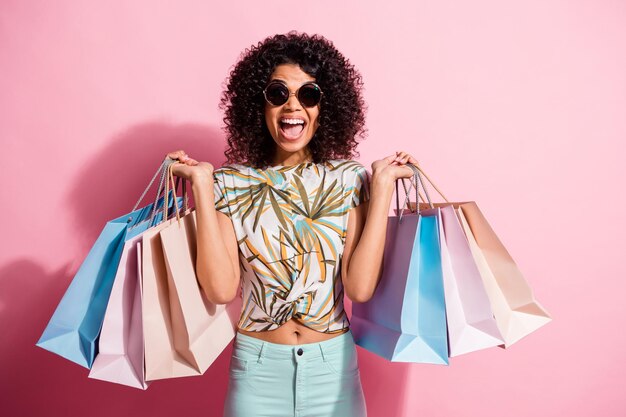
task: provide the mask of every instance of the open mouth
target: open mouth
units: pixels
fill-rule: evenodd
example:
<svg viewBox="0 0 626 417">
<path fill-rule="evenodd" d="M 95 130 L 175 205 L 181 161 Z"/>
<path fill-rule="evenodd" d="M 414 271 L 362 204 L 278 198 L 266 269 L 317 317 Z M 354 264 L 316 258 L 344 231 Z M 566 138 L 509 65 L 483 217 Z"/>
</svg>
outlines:
<svg viewBox="0 0 626 417">
<path fill-rule="evenodd" d="M 302 134 L 304 130 L 306 123 L 303 119 L 297 119 L 281 118 L 279 122 L 280 129 L 283 136 L 288 139 L 295 139 L 299 138 Z"/>
</svg>

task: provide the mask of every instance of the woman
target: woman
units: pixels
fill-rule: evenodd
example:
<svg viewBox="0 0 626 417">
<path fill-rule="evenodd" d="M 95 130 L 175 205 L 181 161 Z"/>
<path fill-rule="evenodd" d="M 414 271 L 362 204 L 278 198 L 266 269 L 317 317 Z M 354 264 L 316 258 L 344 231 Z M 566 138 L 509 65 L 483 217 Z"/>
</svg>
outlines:
<svg viewBox="0 0 626 417">
<path fill-rule="evenodd" d="M 190 158 L 182 149 L 167 155 L 178 160 L 173 173 L 191 181 L 197 215 L 197 278 L 209 301 L 225 305 L 241 295 L 243 304 L 230 363 L 229 384 L 224 413 L 228 416 L 366 416 L 366 411 L 355 345 L 343 305 L 344 294 L 354 302 L 365 302 L 372 296 L 380 278 L 388 212 L 396 178 L 411 178 L 414 172 L 403 164 L 418 162 L 404 151 L 373 162 L 371 178 L 361 163 L 350 159 L 357 145 L 356 138 L 364 135 L 364 108 L 361 75 L 326 38 L 294 32 L 273 36 L 246 50 L 232 71 L 221 100 L 228 141 L 227 164 L 217 170 L 209 163 Z"/>
</svg>

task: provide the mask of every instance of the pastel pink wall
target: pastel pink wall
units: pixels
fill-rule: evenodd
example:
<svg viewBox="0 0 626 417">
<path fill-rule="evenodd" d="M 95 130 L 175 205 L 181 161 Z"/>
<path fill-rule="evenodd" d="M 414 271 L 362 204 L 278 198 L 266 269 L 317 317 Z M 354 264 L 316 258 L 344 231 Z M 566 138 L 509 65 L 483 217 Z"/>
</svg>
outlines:
<svg viewBox="0 0 626 417">
<path fill-rule="evenodd" d="M 413 154 L 452 200 L 476 200 L 521 268 L 539 299 L 555 320 L 507 350 L 495 348 L 451 359 L 451 366 L 391 363 L 358 349 L 370 416 L 619 416 L 626 414 L 626 398 L 623 394 L 626 270 L 624 262 L 624 141 L 626 127 L 626 5 L 619 1 L 448 1 L 322 2 L 250 1 L 208 2 L 109 1 L 105 2 L 4 0 L 0 6 L 0 137 L 3 152 L 0 270 L 0 414 L 4 416 L 75 416 L 152 415 L 220 416 L 222 410 L 231 345 L 204 376 L 157 382 L 144 392 L 87 378 L 87 370 L 34 346 L 56 305 L 105 221 L 130 210 L 165 152 L 179 148 L 220 166 L 224 144 L 218 100 L 224 80 L 242 50 L 272 34 L 296 30 L 325 35 L 361 70 L 366 85 L 369 137 L 360 145 L 361 161 L 366 164 L 399 149 Z"/>
</svg>

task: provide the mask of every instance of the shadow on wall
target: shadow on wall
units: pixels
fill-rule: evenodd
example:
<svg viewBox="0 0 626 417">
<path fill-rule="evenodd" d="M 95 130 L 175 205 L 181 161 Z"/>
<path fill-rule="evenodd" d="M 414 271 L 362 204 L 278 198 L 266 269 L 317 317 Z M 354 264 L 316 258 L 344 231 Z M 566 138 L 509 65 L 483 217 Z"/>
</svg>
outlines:
<svg viewBox="0 0 626 417">
<path fill-rule="evenodd" d="M 195 159 L 207 161 L 219 168 L 224 160 L 224 137 L 219 129 L 195 124 L 175 125 L 159 122 L 153 122 L 134 126 L 111 139 L 106 147 L 85 163 L 73 186 L 59 188 L 68 190 L 65 209 L 72 215 L 60 217 L 73 219 L 66 231 L 78 239 L 82 252 L 69 256 L 73 260 L 58 271 L 47 271 L 36 258 L 16 260 L 0 267 L 0 325 L 3 341 L 0 345 L 0 389 L 2 393 L 0 415 L 13 416 L 88 416 L 92 417 L 118 415 L 159 416 L 183 415 L 190 416 L 221 416 L 227 385 L 228 365 L 232 344 L 227 347 L 217 360 L 203 376 L 156 381 L 145 392 L 131 388 L 88 378 L 88 370 L 36 346 L 35 345 L 78 268 L 107 221 L 130 211 L 164 158 L 167 152 L 182 149 Z M 156 184 L 140 205 L 149 204 L 155 198 Z M 55 238 L 44 236 L 52 245 Z M 56 213 L 50 213 L 50 222 Z"/>
<path fill-rule="evenodd" d="M 166 153 L 182 149 L 191 157 L 199 161 L 207 161 L 219 169 L 225 159 L 224 154 L 224 135 L 219 129 L 195 124 L 172 125 L 165 123 L 155 122 L 135 126 L 111 139 L 108 146 L 84 164 L 82 172 L 67 197 L 68 204 L 67 209 L 71 211 L 75 220 L 72 230 L 80 236 L 88 248 L 92 245 L 106 222 L 130 211 L 165 157 Z M 154 201 L 156 184 L 142 201 L 140 208 Z"/>
<path fill-rule="evenodd" d="M 129 212 L 147 185 L 167 152 L 182 149 L 195 159 L 209 162 L 217 168 L 224 162 L 224 139 L 219 129 L 198 125 L 175 125 L 159 122 L 136 125 L 113 138 L 108 146 L 84 164 L 80 175 L 66 196 L 67 209 L 71 214 L 67 232 L 78 239 L 82 252 L 69 256 L 73 261 L 57 271 L 48 271 L 35 259 L 19 259 L 0 268 L 0 325 L 3 341 L 0 345 L 0 388 L 2 395 L 1 415 L 56 416 L 74 416 L 149 415 L 153 417 L 177 415 L 194 416 L 221 416 L 228 382 L 228 372 L 232 341 L 203 376 L 156 381 L 145 391 L 88 378 L 89 371 L 35 345 L 78 268 L 107 221 Z M 390 363 L 359 347 L 361 374 L 370 417 L 402 417 L 409 364 Z M 154 185 L 139 206 L 153 202 L 156 189 Z M 351 316 L 351 302 L 346 302 L 347 313 Z M 55 237 L 44 237 L 53 245 Z"/>
</svg>

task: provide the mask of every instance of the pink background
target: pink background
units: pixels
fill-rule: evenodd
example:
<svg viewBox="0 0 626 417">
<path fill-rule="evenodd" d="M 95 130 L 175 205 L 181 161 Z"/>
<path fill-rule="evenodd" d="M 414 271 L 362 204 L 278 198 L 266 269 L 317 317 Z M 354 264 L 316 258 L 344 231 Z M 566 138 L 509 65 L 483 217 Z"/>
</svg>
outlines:
<svg viewBox="0 0 626 417">
<path fill-rule="evenodd" d="M 614 416 L 626 414 L 626 398 L 623 393 L 625 333 L 624 196 L 623 142 L 626 132 L 626 5 L 619 1 L 451 1 L 319 2 L 254 1 L 202 2 L 110 1 L 106 2 L 3 0 L 0 6 L 0 137 L 4 154 L 0 266 L 0 414 L 38 416 L 186 415 L 221 416 L 231 345 L 204 376 L 156 382 L 145 392 L 87 378 L 88 370 L 34 346 L 63 293 L 105 222 L 130 210 L 166 151 L 183 148 L 196 158 L 222 165 L 224 144 L 218 100 L 223 81 L 242 50 L 270 35 L 294 29 L 326 36 L 361 70 L 366 85 L 369 137 L 360 145 L 360 160 L 369 167 L 374 160 L 401 149 L 412 153 L 451 200 L 476 200 L 554 320 L 507 350 L 494 348 L 453 358 L 450 366 L 389 363 L 359 348 L 359 359 L 370 416 Z"/>
</svg>

